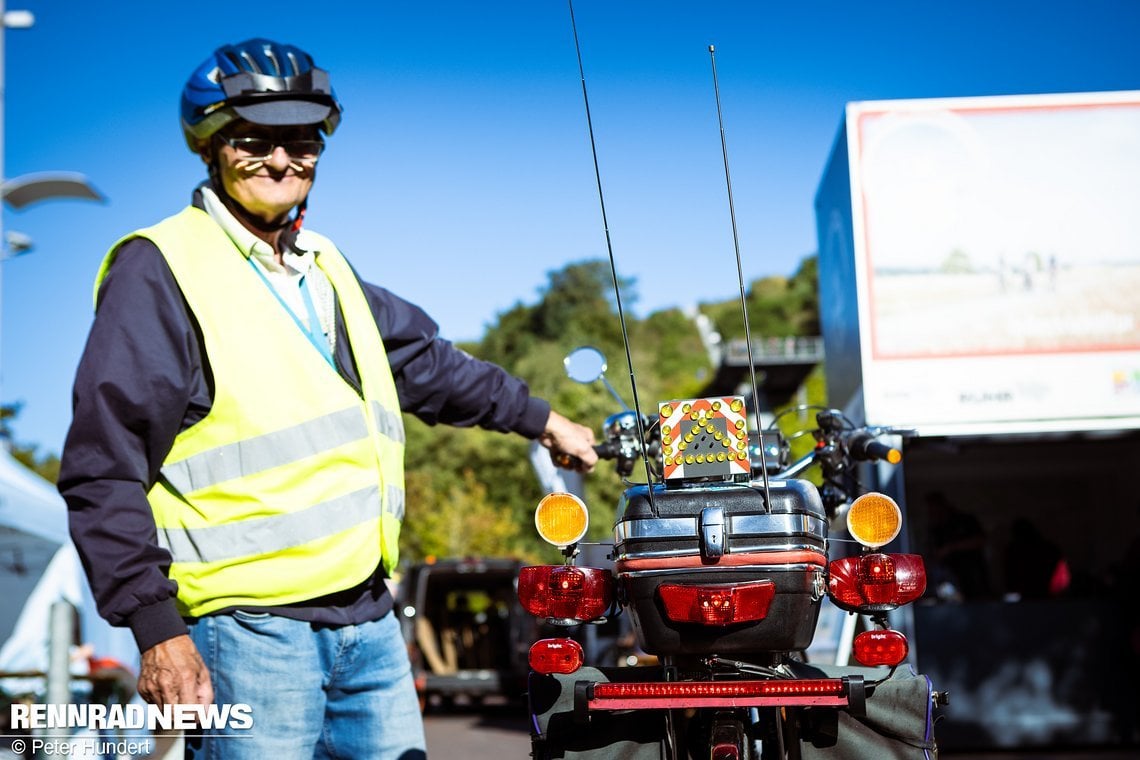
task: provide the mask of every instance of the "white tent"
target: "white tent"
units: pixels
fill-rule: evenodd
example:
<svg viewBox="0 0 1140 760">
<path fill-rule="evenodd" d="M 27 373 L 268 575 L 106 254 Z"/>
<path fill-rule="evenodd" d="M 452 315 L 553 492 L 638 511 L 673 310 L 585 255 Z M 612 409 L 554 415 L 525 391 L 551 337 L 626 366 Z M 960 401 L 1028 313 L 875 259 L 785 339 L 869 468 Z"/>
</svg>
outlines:
<svg viewBox="0 0 1140 760">
<path fill-rule="evenodd" d="M 78 611 L 80 641 L 91 645 L 98 656 L 116 658 L 133 669 L 137 664 L 137 651 L 130 633 L 124 629 L 114 629 L 99 617 L 75 549 L 68 536 L 65 504 L 52 484 L 36 475 L 13 459 L 8 452 L 0 450 L 0 672 L 42 672 L 47 669 L 50 608 L 59 600 L 70 602 Z M 0 682 L 0 687 L 13 685 Z"/>
<path fill-rule="evenodd" d="M 0 526 L 17 530 L 60 543 L 66 542 L 68 538 L 66 519 L 66 509 L 63 501 L 52 484 L 29 470 L 17 461 L 6 451 L 0 450 Z"/>
</svg>

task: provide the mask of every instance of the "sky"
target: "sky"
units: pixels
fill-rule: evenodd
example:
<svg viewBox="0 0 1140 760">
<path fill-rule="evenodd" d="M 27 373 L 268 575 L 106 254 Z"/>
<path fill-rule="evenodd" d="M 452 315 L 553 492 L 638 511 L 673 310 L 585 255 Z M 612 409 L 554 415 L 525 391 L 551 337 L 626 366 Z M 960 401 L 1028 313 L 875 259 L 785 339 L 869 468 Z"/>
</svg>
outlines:
<svg viewBox="0 0 1140 760">
<path fill-rule="evenodd" d="M 179 92 L 191 71 L 219 45 L 262 35 L 305 48 L 328 71 L 346 112 L 322 159 L 305 224 L 335 240 L 364 277 L 422 305 L 451 340 L 477 339 L 498 314 L 521 302 L 534 304 L 550 273 L 574 261 L 608 256 L 568 6 L 560 0 L 496 2 L 233 2 L 197 5 L 147 1 L 8 0 L 6 8 L 32 11 L 35 25 L 4 35 L 4 172 L 8 180 L 36 172 L 80 172 L 108 201 L 51 200 L 17 211 L 4 207 L 3 228 L 28 235 L 35 248 L 0 265 L 0 401 L 24 405 L 14 425 L 15 440 L 58 453 L 69 425 L 71 382 L 92 318 L 92 281 L 104 253 L 119 237 L 180 210 L 204 175 L 202 163 L 184 145 L 178 121 Z M 1140 3 L 1129 0 L 1002 0 L 843 2 L 577 0 L 574 5 L 612 247 L 620 275 L 637 281 L 625 304 L 636 314 L 732 298 L 739 289 L 708 46 L 714 45 L 741 255 L 745 279 L 790 274 L 817 249 L 813 200 L 849 101 L 1140 89 Z"/>
</svg>

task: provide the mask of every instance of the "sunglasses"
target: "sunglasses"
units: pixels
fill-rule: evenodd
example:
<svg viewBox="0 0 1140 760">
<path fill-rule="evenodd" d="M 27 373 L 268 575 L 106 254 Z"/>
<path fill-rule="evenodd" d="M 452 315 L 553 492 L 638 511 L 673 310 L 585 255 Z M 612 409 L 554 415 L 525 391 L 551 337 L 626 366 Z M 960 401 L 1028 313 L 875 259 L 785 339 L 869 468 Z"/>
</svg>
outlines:
<svg viewBox="0 0 1140 760">
<path fill-rule="evenodd" d="M 230 137 L 218 134 L 219 138 L 233 149 L 250 158 L 268 159 L 278 146 L 282 147 L 289 156 L 295 159 L 314 161 L 318 159 L 325 147 L 324 141 L 319 139 L 277 140 L 271 138 L 255 137 Z"/>
</svg>

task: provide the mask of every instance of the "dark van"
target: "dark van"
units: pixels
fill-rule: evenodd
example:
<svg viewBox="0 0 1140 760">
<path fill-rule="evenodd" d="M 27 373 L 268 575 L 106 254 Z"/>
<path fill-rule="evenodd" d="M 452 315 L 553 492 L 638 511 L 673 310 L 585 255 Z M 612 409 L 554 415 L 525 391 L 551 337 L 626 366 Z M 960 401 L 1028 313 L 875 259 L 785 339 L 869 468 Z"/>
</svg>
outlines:
<svg viewBox="0 0 1140 760">
<path fill-rule="evenodd" d="M 398 611 L 422 703 L 450 705 L 458 699 L 475 704 L 492 695 L 518 701 L 524 698 L 528 671 L 527 654 L 538 633 L 538 622 L 521 608 L 516 590 L 521 561 L 505 558 L 438 559 L 414 565 L 402 577 L 397 597 Z"/>
</svg>

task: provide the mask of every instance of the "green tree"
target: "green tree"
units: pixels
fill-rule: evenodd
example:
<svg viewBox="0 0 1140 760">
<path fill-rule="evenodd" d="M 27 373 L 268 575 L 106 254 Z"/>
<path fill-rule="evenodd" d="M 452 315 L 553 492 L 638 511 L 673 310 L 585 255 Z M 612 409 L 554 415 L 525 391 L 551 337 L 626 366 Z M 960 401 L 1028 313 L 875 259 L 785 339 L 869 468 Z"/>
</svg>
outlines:
<svg viewBox="0 0 1140 760">
<path fill-rule="evenodd" d="M 478 343 L 465 347 L 476 350 L 480 357 L 513 370 L 517 363 L 523 361 L 540 345 L 547 344 L 569 348 L 588 342 L 610 352 L 621 346 L 620 328 L 616 316 L 616 302 L 609 264 L 598 259 L 571 263 L 559 270 L 548 273 L 548 282 L 535 305 L 516 304 L 497 318 Z M 633 280 L 619 279 L 624 307 L 628 310 L 630 302 L 635 300 Z"/>
<path fill-rule="evenodd" d="M 415 504 L 402 532 L 402 542 L 407 559 L 418 560 L 429 557 L 506 556 L 533 558 L 523 539 L 521 524 L 513 514 L 497 505 L 488 497 L 487 490 L 471 470 L 464 470 L 458 479 L 442 488 L 425 472 L 419 470 L 408 473 L 406 484 L 409 504 Z"/>
<path fill-rule="evenodd" d="M 57 455 L 49 452 L 40 452 L 37 445 L 21 443 L 14 440 L 14 433 L 12 425 L 22 409 L 23 403 L 17 403 L 0 405 L 0 444 L 8 450 L 12 457 L 31 470 L 52 483 L 58 482 L 60 461 Z"/>
<path fill-rule="evenodd" d="M 750 331 L 754 339 L 761 337 L 778 337 L 819 335 L 818 294 L 818 259 L 814 255 L 805 258 L 791 278 L 772 276 L 753 281 L 745 292 Z M 702 304 L 701 309 L 713 322 L 718 332 L 726 339 L 743 338 L 745 333 L 739 297 L 721 302 Z"/>
</svg>

